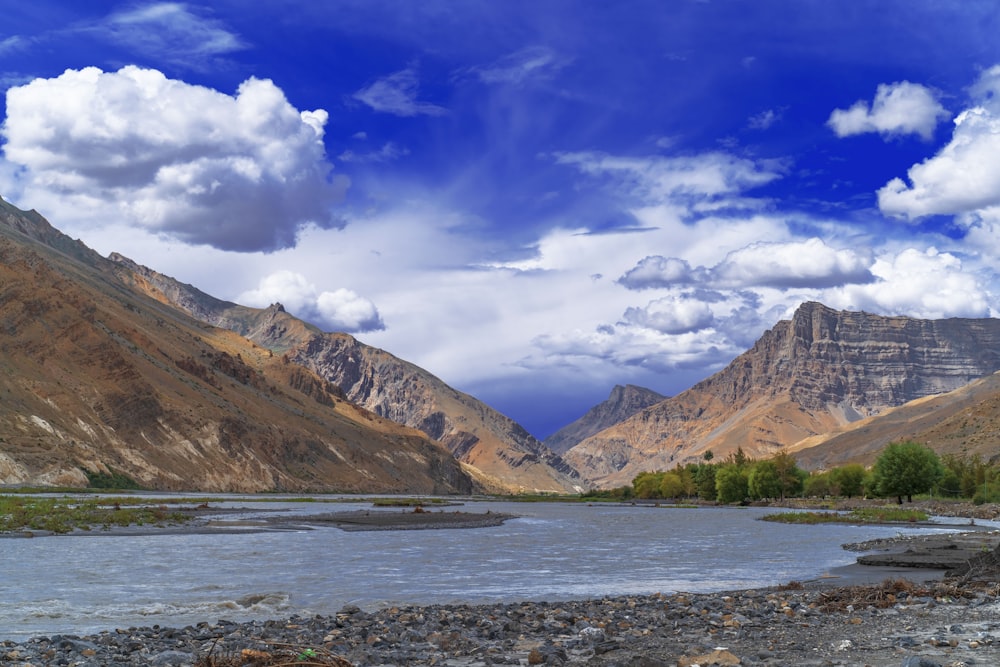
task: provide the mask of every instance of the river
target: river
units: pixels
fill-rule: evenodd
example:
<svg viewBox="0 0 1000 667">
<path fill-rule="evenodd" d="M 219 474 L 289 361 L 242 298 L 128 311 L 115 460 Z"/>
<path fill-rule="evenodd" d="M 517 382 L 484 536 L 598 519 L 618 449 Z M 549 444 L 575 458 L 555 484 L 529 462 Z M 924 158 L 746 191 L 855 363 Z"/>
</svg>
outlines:
<svg viewBox="0 0 1000 667">
<path fill-rule="evenodd" d="M 346 532 L 336 528 L 233 534 L 194 534 L 58 536 L 0 540 L 0 640 L 52 634 L 81 634 L 133 626 L 183 626 L 203 621 L 279 618 L 291 615 L 333 614 L 348 603 L 369 609 L 390 604 L 551 600 L 676 591 L 701 592 L 751 588 L 812 579 L 855 560 L 856 554 L 844 551 L 840 544 L 896 535 L 900 528 L 844 525 L 802 526 L 756 521 L 771 510 L 756 508 L 677 508 L 600 504 L 468 502 L 461 511 L 510 513 L 520 516 L 499 527 L 441 530 Z M 371 503 L 239 502 L 263 512 L 284 511 L 303 515 L 371 508 Z M 211 505 L 223 507 L 228 499 L 219 496 Z"/>
</svg>

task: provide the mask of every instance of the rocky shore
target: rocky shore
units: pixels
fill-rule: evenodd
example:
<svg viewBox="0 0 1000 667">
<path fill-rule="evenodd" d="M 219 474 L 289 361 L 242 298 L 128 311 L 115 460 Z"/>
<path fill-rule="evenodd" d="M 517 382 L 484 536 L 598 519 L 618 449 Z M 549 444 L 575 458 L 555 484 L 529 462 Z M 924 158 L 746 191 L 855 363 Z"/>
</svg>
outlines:
<svg viewBox="0 0 1000 667">
<path fill-rule="evenodd" d="M 395 607 L 369 612 L 348 606 L 335 615 L 242 623 L 221 621 L 182 628 L 131 628 L 114 630 L 87 637 L 55 636 L 20 643 L 0 642 L 0 664 L 20 667 L 50 665 L 83 666 L 227 667 L 238 665 L 438 665 L 465 667 L 493 665 L 574 665 L 643 667 L 708 665 L 921 667 L 1000 664 L 1000 611 L 995 586 L 958 587 L 944 582 L 924 586 L 896 580 L 873 586 L 840 587 L 791 585 L 783 588 L 704 595 L 685 594 L 617 597 L 582 601 Z"/>
</svg>

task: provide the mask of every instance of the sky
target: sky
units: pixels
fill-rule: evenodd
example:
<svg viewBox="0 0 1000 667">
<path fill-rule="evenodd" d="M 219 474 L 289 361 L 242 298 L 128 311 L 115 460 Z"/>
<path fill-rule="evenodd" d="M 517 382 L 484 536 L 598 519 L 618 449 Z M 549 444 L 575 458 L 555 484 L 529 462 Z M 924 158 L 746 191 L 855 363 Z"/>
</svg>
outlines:
<svg viewBox="0 0 1000 667">
<path fill-rule="evenodd" d="M 633 383 L 673 396 L 721 369 L 805 300 L 841 309 L 924 318 L 999 316 L 1000 305 L 1000 12 L 993 1 L 867 0 L 573 0 L 313 0 L 142 2 L 31 0 L 6 7 L 0 30 L 0 196 L 22 209 L 35 209 L 66 233 L 105 255 L 114 251 L 220 298 L 260 308 L 275 302 L 328 331 L 343 331 L 427 369 L 454 387 L 485 400 L 542 439 L 606 398 L 614 385 Z"/>
</svg>

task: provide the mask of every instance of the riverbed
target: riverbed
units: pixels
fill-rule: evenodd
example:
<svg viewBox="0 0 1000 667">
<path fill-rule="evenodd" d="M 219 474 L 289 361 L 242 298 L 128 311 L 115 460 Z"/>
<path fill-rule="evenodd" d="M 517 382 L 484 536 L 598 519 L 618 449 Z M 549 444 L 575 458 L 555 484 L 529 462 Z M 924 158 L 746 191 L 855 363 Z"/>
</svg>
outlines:
<svg viewBox="0 0 1000 667">
<path fill-rule="evenodd" d="M 395 604 L 487 603 L 526 600 L 563 600 L 618 595 L 688 592 L 697 593 L 754 588 L 819 578 L 855 561 L 857 554 L 840 549 L 842 544 L 892 536 L 910 530 L 897 527 L 836 525 L 802 526 L 756 521 L 768 508 L 692 508 L 570 503 L 467 502 L 461 507 L 430 511 L 490 512 L 517 515 L 499 526 L 459 530 L 349 532 L 333 527 L 308 526 L 261 531 L 255 518 L 280 512 L 291 516 L 360 510 L 406 512 L 412 509 L 372 509 L 371 502 L 238 502 L 221 496 L 210 503 L 221 509 L 237 505 L 252 511 L 239 514 L 248 529 L 242 533 L 227 514 L 227 532 L 202 531 L 174 534 L 104 534 L 99 529 L 86 536 L 58 536 L 0 540 L 0 595 L 0 639 L 19 639 L 39 635 L 92 633 L 103 629 L 158 625 L 175 627 L 222 618 L 235 621 L 334 613 L 348 604 L 371 610 Z M 955 530 L 955 526 L 917 530 Z"/>
</svg>

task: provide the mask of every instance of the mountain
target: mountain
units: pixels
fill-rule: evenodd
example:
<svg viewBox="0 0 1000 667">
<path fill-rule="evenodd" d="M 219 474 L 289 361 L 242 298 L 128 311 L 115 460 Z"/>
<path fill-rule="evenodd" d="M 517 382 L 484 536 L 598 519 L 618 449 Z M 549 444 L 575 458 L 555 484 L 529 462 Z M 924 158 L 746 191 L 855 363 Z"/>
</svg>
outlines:
<svg viewBox="0 0 1000 667">
<path fill-rule="evenodd" d="M 565 492 L 581 489 L 579 473 L 517 423 L 469 395 L 453 389 L 428 371 L 342 333 L 327 333 L 288 314 L 279 303 L 262 310 L 222 301 L 114 253 L 108 258 L 116 264 L 119 279 L 159 301 L 173 305 L 201 321 L 233 331 L 293 362 L 308 368 L 341 389 L 347 399 L 383 417 L 417 429 L 445 445 L 458 460 L 483 473 L 482 482 L 499 491 L 532 491 Z"/>
<path fill-rule="evenodd" d="M 726 368 L 688 390 L 645 409 L 630 418 L 581 442 L 566 453 L 565 459 L 588 478 L 606 487 L 629 482 L 639 471 L 671 468 L 680 463 L 695 461 L 710 449 L 717 458 L 741 448 L 750 456 L 765 457 L 807 438 L 923 397 L 953 390 L 1000 369 L 1000 319 L 964 319 L 926 320 L 833 310 L 816 302 L 802 303 L 790 320 L 779 322 Z"/>
<path fill-rule="evenodd" d="M 809 469 L 826 469 L 853 462 L 869 465 L 875 461 L 883 448 L 891 442 L 911 440 L 927 445 L 940 454 L 981 456 L 985 461 L 995 461 L 1000 455 L 997 444 L 1000 434 L 1000 373 L 994 373 L 953 391 L 915 400 L 877 415 L 841 427 L 829 433 L 813 436 L 791 446 L 788 451 L 794 455 L 800 466 Z"/>
<path fill-rule="evenodd" d="M 274 490 L 424 493 L 467 493 L 480 488 L 448 451 L 419 432 L 382 418 L 346 400 L 339 388 L 307 369 L 228 330 L 209 326 L 143 294 L 117 278 L 117 265 L 57 231 L 40 214 L 20 210 L 0 200 L 0 483 L 84 486 L 87 472 L 120 472 L 151 488 L 249 492 Z"/>
<path fill-rule="evenodd" d="M 612 390 L 608 399 L 590 409 L 585 415 L 546 438 L 543 442 L 548 448 L 560 454 L 564 453 L 583 440 L 630 417 L 645 408 L 664 400 L 666 397 L 652 390 L 630 384 L 624 386 L 616 385 Z"/>
</svg>

